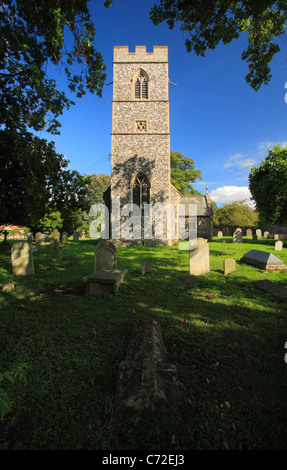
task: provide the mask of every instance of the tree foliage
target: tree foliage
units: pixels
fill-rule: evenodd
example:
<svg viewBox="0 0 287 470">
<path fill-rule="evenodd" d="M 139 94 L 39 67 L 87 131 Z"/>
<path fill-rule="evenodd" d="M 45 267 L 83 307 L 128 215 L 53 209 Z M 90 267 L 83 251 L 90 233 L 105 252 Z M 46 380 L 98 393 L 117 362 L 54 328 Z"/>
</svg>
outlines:
<svg viewBox="0 0 287 470">
<path fill-rule="evenodd" d="M 178 152 L 171 151 L 170 155 L 171 177 L 171 182 L 182 195 L 195 194 L 199 193 L 192 187 L 191 182 L 195 182 L 196 179 L 201 179 L 201 170 L 195 170 L 195 165 L 194 160 L 189 157 L 187 157 L 183 154 Z"/>
<path fill-rule="evenodd" d="M 108 175 L 104 173 L 99 173 L 101 174 L 93 174 L 89 177 L 91 181 L 87 189 L 87 195 L 86 197 L 90 207 L 91 206 L 94 205 L 92 204 L 103 202 L 103 194 L 105 191 L 110 185 L 111 181 L 111 177 Z"/>
<path fill-rule="evenodd" d="M 268 155 L 261 163 L 259 167 L 252 167 L 249 176 L 249 187 L 252 197 L 256 203 L 256 207 L 261 216 L 265 219 L 267 223 L 274 224 L 287 223 L 287 149 L 277 145 L 270 149 Z"/>
<path fill-rule="evenodd" d="M 188 36 L 185 42 L 187 51 L 192 51 L 199 56 L 204 56 L 207 49 L 213 49 L 221 42 L 228 44 L 234 39 L 238 39 L 241 33 L 248 33 L 248 47 L 242 52 L 242 59 L 249 64 L 249 72 L 245 78 L 248 84 L 256 91 L 264 84 L 270 82 L 271 76 L 269 65 L 274 55 L 280 51 L 278 40 L 285 30 L 287 17 L 287 9 L 286 0 L 244 0 L 240 1 L 232 0 L 160 0 L 160 4 L 153 7 L 150 14 L 152 20 L 155 25 L 165 21 L 172 30 L 178 21 L 182 31 L 186 32 Z"/>
<path fill-rule="evenodd" d="M 217 209 L 213 217 L 214 226 L 219 228 L 226 227 L 236 228 L 238 227 L 245 228 L 249 227 L 252 228 L 257 226 L 259 217 L 258 213 L 254 212 L 250 206 L 243 201 L 236 201 L 234 202 L 225 204 L 221 207 Z"/>
<path fill-rule="evenodd" d="M 85 200 L 86 188 L 90 181 L 88 176 L 81 176 L 78 172 L 67 170 L 68 162 L 63 155 L 58 154 L 55 150 L 53 142 L 48 142 L 27 132 L 23 135 L 16 131 L 0 130 L 0 212 L 2 221 L 31 227 L 33 229 L 39 228 L 41 219 L 52 209 L 61 213 L 61 217 L 68 224 L 73 212 L 81 208 L 85 208 Z"/>
<path fill-rule="evenodd" d="M 58 118 L 62 113 L 64 108 L 69 108 L 74 102 L 66 97 L 65 93 L 58 90 L 55 80 L 49 79 L 46 72 L 50 65 L 62 66 L 66 74 L 69 88 L 78 97 L 82 97 L 87 91 L 94 92 L 101 96 L 106 76 L 104 72 L 105 68 L 101 54 L 95 50 L 93 43 L 95 35 L 95 28 L 90 16 L 87 0 L 0 0 L 0 85 L 1 89 L 0 108 L 0 127 L 13 130 L 17 129 L 22 131 L 28 128 L 38 131 L 45 128 L 46 132 L 57 133 L 60 125 Z"/>
</svg>

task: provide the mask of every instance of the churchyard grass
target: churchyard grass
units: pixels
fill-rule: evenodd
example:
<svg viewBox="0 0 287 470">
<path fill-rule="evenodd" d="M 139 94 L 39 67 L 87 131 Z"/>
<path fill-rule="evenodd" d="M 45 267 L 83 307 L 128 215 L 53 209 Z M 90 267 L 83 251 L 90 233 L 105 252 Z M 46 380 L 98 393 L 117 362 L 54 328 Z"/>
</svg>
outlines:
<svg viewBox="0 0 287 470">
<path fill-rule="evenodd" d="M 118 268 L 129 270 L 116 295 L 85 296 L 81 277 L 92 272 L 95 241 L 88 239 L 75 242 L 70 240 L 61 253 L 54 253 L 48 243 L 35 247 L 34 255 L 35 276 L 16 276 L 12 274 L 10 251 L 0 250 L 0 286 L 6 279 L 14 279 L 15 289 L 10 293 L 0 293 L 1 324 L 0 333 L 0 449 L 34 449 L 163 450 L 167 451 L 194 450 L 286 449 L 287 365 L 285 361 L 287 334 L 287 314 L 286 303 L 258 290 L 251 282 L 258 279 L 269 279 L 287 287 L 287 272 L 267 272 L 239 263 L 241 256 L 251 249 L 270 251 L 287 264 L 287 242 L 281 252 L 274 252 L 274 241 L 262 239 L 255 241 L 243 237 L 243 243 L 231 243 L 231 237 L 210 243 L 210 273 L 195 277 L 188 275 L 188 252 L 174 247 L 133 247 L 117 249 Z M 151 415 L 131 417 L 117 426 L 111 424 L 114 394 L 119 363 L 124 359 L 133 326 L 142 318 L 152 318 L 160 322 L 169 360 L 177 366 L 178 378 L 186 392 L 187 400 L 178 404 L 177 415 L 166 407 Z M 227 276 L 223 275 L 223 261 L 228 257 L 237 261 L 235 271 Z M 141 274 L 142 261 L 152 261 L 152 273 Z"/>
</svg>

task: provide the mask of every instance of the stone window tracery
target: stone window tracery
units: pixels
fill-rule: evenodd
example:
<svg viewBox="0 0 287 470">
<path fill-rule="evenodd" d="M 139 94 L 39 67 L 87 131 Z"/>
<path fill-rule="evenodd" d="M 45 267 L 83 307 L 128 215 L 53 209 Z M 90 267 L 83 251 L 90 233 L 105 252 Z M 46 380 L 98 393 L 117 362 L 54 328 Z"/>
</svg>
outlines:
<svg viewBox="0 0 287 470">
<path fill-rule="evenodd" d="M 148 99 L 148 78 L 146 73 L 142 70 L 140 70 L 137 74 L 135 79 L 134 90 L 134 98 L 137 99 Z"/>
</svg>

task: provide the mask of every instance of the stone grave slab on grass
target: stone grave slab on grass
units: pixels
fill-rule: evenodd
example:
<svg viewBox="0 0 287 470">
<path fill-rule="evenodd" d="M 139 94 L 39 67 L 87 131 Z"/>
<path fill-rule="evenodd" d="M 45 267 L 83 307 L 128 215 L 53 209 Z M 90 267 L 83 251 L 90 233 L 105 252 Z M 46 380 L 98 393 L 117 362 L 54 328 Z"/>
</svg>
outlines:
<svg viewBox="0 0 287 470">
<path fill-rule="evenodd" d="M 256 287 L 264 292 L 268 293 L 282 300 L 287 300 L 287 288 L 283 286 L 276 284 L 276 283 L 269 280 L 260 280 L 256 281 L 252 281 L 252 284 L 256 286 Z"/>
<path fill-rule="evenodd" d="M 163 342 L 160 324 L 154 320 L 143 320 L 138 323 L 132 331 L 126 354 L 125 360 L 120 363 L 117 379 L 115 394 L 113 416 L 113 420 L 120 421 L 124 418 L 135 416 L 137 417 L 143 413 L 154 412 L 159 410 L 164 406 L 175 408 L 181 403 L 186 402 L 187 398 L 182 385 L 178 382 L 176 366 L 169 361 L 165 347 Z"/>
<path fill-rule="evenodd" d="M 246 264 L 248 264 L 263 270 L 272 271 L 282 271 L 287 269 L 287 268 L 284 264 L 279 258 L 272 254 L 258 250 L 253 249 L 248 252 L 242 257 L 240 261 Z"/>
<path fill-rule="evenodd" d="M 99 270 L 93 273 L 83 277 L 83 281 L 86 286 L 86 293 L 91 295 L 114 294 L 117 292 L 128 270 L 124 269 L 125 270 Z"/>
</svg>

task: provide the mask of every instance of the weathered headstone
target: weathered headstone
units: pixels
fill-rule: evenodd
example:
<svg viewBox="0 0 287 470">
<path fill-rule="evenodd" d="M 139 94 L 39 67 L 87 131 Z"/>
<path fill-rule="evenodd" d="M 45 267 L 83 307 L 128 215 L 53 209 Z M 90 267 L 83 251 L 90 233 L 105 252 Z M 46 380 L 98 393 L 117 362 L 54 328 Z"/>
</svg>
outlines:
<svg viewBox="0 0 287 470">
<path fill-rule="evenodd" d="M 275 245 L 274 249 L 277 251 L 282 251 L 283 243 L 281 240 L 277 240 L 275 243 Z"/>
<path fill-rule="evenodd" d="M 227 275 L 236 270 L 236 261 L 233 259 L 229 258 L 224 260 L 224 274 Z"/>
<path fill-rule="evenodd" d="M 262 236 L 262 232 L 261 229 L 256 229 L 256 233 L 257 237 L 261 237 Z"/>
<path fill-rule="evenodd" d="M 2 287 L 2 291 L 8 293 L 12 292 L 14 289 L 14 282 L 11 280 L 7 280 L 3 282 Z"/>
<path fill-rule="evenodd" d="M 30 232 L 27 236 L 27 241 L 30 243 L 32 243 L 33 239 L 33 234 L 31 233 Z"/>
<path fill-rule="evenodd" d="M 266 231 L 264 233 L 264 238 L 267 239 L 268 239 L 269 233 L 270 232 Z"/>
<path fill-rule="evenodd" d="M 16 275 L 34 275 L 34 265 L 33 260 L 32 249 L 31 245 L 27 242 L 19 242 L 13 243 L 11 250 L 11 254 L 13 273 Z"/>
<path fill-rule="evenodd" d="M 197 240 L 195 249 L 189 251 L 189 271 L 191 275 L 196 275 L 205 274 L 210 271 L 209 260 L 209 246 L 207 240 L 202 238 L 198 238 Z"/>
<path fill-rule="evenodd" d="M 242 241 L 242 232 L 240 228 L 238 228 L 234 231 L 233 236 L 233 242 L 236 243 L 241 243 Z"/>
<path fill-rule="evenodd" d="M 115 245 L 111 242 L 107 240 L 102 240 L 96 244 L 94 255 L 94 272 L 101 270 L 115 270 L 117 267 L 117 260 L 116 249 Z"/>
<path fill-rule="evenodd" d="M 68 231 L 67 233 L 66 231 L 62 233 L 62 242 L 63 244 L 67 244 L 68 242 Z"/>
<path fill-rule="evenodd" d="M 246 234 L 246 236 L 251 238 L 252 236 L 252 229 L 247 229 Z"/>
<path fill-rule="evenodd" d="M 152 263 L 147 261 L 143 261 L 145 262 L 142 262 L 142 271 L 143 275 L 145 273 L 152 272 Z"/>
<path fill-rule="evenodd" d="M 274 234 L 274 239 L 278 240 L 279 238 L 279 234 Z"/>
<path fill-rule="evenodd" d="M 222 238 L 223 236 L 223 232 L 222 231 L 218 231 L 217 236 L 219 237 L 217 238 Z"/>
<path fill-rule="evenodd" d="M 74 232 L 73 235 L 73 241 L 78 241 L 79 240 L 79 236 L 80 236 L 79 232 Z"/>
<path fill-rule="evenodd" d="M 51 246 L 59 244 L 60 236 L 60 235 L 59 231 L 55 228 L 56 229 L 53 229 L 50 235 L 50 242 Z"/>
<path fill-rule="evenodd" d="M 38 245 L 43 245 L 44 243 L 44 236 L 41 232 L 37 232 L 35 236 L 35 243 Z"/>
<path fill-rule="evenodd" d="M 178 406 L 187 403 L 188 398 L 182 386 L 178 380 L 176 366 L 169 361 L 166 349 L 163 342 L 161 328 L 159 323 L 153 320 L 143 320 L 136 325 L 131 333 L 131 338 L 129 342 L 125 359 L 120 363 L 116 385 L 114 401 L 113 417 L 113 421 L 121 423 L 123 418 L 139 417 L 143 414 L 152 413 L 165 406 L 176 410 Z"/>
<path fill-rule="evenodd" d="M 286 270 L 287 268 L 284 264 L 279 258 L 274 255 L 267 252 L 256 250 L 251 250 L 242 257 L 240 261 L 246 264 L 248 264 L 263 270 L 272 271 L 279 271 Z"/>
</svg>

